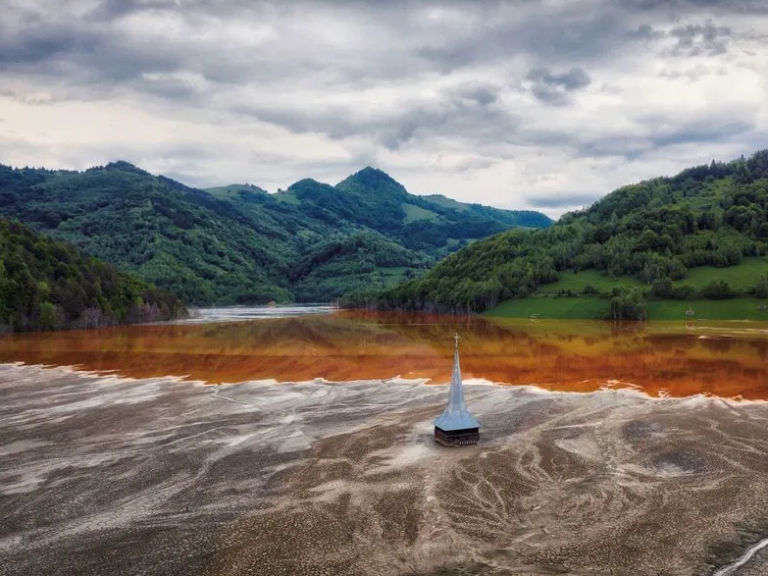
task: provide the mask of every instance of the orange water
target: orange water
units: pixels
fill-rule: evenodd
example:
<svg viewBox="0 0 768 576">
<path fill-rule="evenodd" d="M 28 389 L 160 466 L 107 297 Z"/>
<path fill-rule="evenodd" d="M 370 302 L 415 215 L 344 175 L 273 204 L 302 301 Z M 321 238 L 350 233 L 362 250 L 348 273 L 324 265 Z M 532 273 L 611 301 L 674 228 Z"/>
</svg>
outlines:
<svg viewBox="0 0 768 576">
<path fill-rule="evenodd" d="M 403 378 L 429 378 L 434 382 L 446 382 L 450 377 L 454 331 L 460 334 L 463 377 L 480 378 L 504 384 L 533 384 L 553 390 L 590 391 L 606 386 L 623 387 L 635 386 L 652 395 L 686 396 L 700 393 L 750 399 L 768 399 L 768 325 L 753 323 L 656 323 L 616 326 L 610 323 L 579 321 L 494 321 L 478 318 L 344 312 L 330 315 L 211 324 L 134 326 L 88 331 L 8 335 L 0 338 L 0 361 L 56 365 L 74 365 L 86 370 L 111 371 L 129 377 L 178 376 L 215 383 L 265 379 L 300 381 L 322 378 L 333 381 Z"/>
</svg>

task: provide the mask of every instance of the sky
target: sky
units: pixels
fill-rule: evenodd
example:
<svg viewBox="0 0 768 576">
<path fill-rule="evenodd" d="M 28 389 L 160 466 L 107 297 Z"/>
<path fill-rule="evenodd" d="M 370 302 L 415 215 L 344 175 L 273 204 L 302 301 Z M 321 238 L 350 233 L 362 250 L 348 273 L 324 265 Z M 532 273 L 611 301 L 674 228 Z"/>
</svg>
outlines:
<svg viewBox="0 0 768 576">
<path fill-rule="evenodd" d="M 0 0 L 0 164 L 82 169 L 120 159 L 198 187 L 250 182 L 274 192 L 306 177 L 333 184 L 368 165 L 384 170 L 415 194 L 440 193 L 456 199 L 507 208 L 540 210 L 553 217 L 584 206 L 620 186 L 716 160 L 726 161 L 768 147 L 768 3 L 764 0 L 277 0 Z"/>
</svg>

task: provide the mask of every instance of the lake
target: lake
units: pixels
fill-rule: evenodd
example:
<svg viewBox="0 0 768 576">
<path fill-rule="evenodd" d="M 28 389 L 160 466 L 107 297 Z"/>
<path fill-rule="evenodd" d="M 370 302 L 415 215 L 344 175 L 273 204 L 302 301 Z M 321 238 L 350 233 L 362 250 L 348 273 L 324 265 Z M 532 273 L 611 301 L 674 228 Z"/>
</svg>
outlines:
<svg viewBox="0 0 768 576">
<path fill-rule="evenodd" d="M 228 383 L 261 380 L 291 382 L 321 379 L 336 382 L 400 378 L 438 383 L 449 381 L 454 333 L 460 334 L 462 366 L 467 381 L 536 386 L 552 390 L 588 392 L 604 388 L 633 388 L 654 396 L 665 395 L 679 397 L 703 394 L 731 398 L 768 399 L 768 324 L 749 322 L 661 322 L 616 324 L 593 321 L 537 321 L 339 311 L 326 307 L 238 308 L 198 309 L 189 320 L 172 324 L 127 326 L 97 330 L 5 335 L 0 342 L 0 362 L 67 366 L 137 378 L 174 376 L 211 383 Z"/>
<path fill-rule="evenodd" d="M 319 307 L 238 308 L 200 309 L 184 322 L 82 331 L 4 335 L 0 342 L 0 572 L 24 576 L 121 576 L 126 573 L 162 576 L 266 574 L 376 576 L 609 574 L 699 576 L 752 576 L 766 573 L 768 554 L 768 403 L 768 326 L 751 322 L 613 324 L 601 322 L 503 321 L 484 318 L 362 313 Z M 454 333 L 459 333 L 467 405 L 482 425 L 478 446 L 443 448 L 434 442 L 433 421 L 446 406 L 446 386 L 450 376 Z"/>
</svg>

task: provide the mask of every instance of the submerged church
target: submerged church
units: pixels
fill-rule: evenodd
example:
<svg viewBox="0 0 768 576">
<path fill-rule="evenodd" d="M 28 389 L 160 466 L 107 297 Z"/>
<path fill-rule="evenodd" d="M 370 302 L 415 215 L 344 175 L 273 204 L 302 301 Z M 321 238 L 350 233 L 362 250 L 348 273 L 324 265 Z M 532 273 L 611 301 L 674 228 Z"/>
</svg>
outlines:
<svg viewBox="0 0 768 576">
<path fill-rule="evenodd" d="M 442 445 L 452 447 L 478 444 L 480 424 L 470 413 L 464 402 L 459 357 L 458 342 L 460 338 L 456 334 L 452 379 L 449 391 L 449 398 L 448 405 L 442 414 L 434 421 L 435 429 L 435 441 Z"/>
</svg>

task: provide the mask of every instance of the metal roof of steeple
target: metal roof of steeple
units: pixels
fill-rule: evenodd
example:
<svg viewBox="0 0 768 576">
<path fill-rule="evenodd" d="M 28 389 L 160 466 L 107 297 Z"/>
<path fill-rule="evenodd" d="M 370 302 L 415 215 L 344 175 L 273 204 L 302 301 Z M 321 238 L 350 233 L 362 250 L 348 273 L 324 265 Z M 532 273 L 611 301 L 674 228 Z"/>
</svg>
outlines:
<svg viewBox="0 0 768 576">
<path fill-rule="evenodd" d="M 455 337 L 455 344 L 454 361 L 451 385 L 450 385 L 448 406 L 440 416 L 434 421 L 434 425 L 444 431 L 450 431 L 477 428 L 480 428 L 480 424 L 469 412 L 464 402 L 459 357 L 458 343 L 459 339 L 458 334 Z"/>
</svg>

